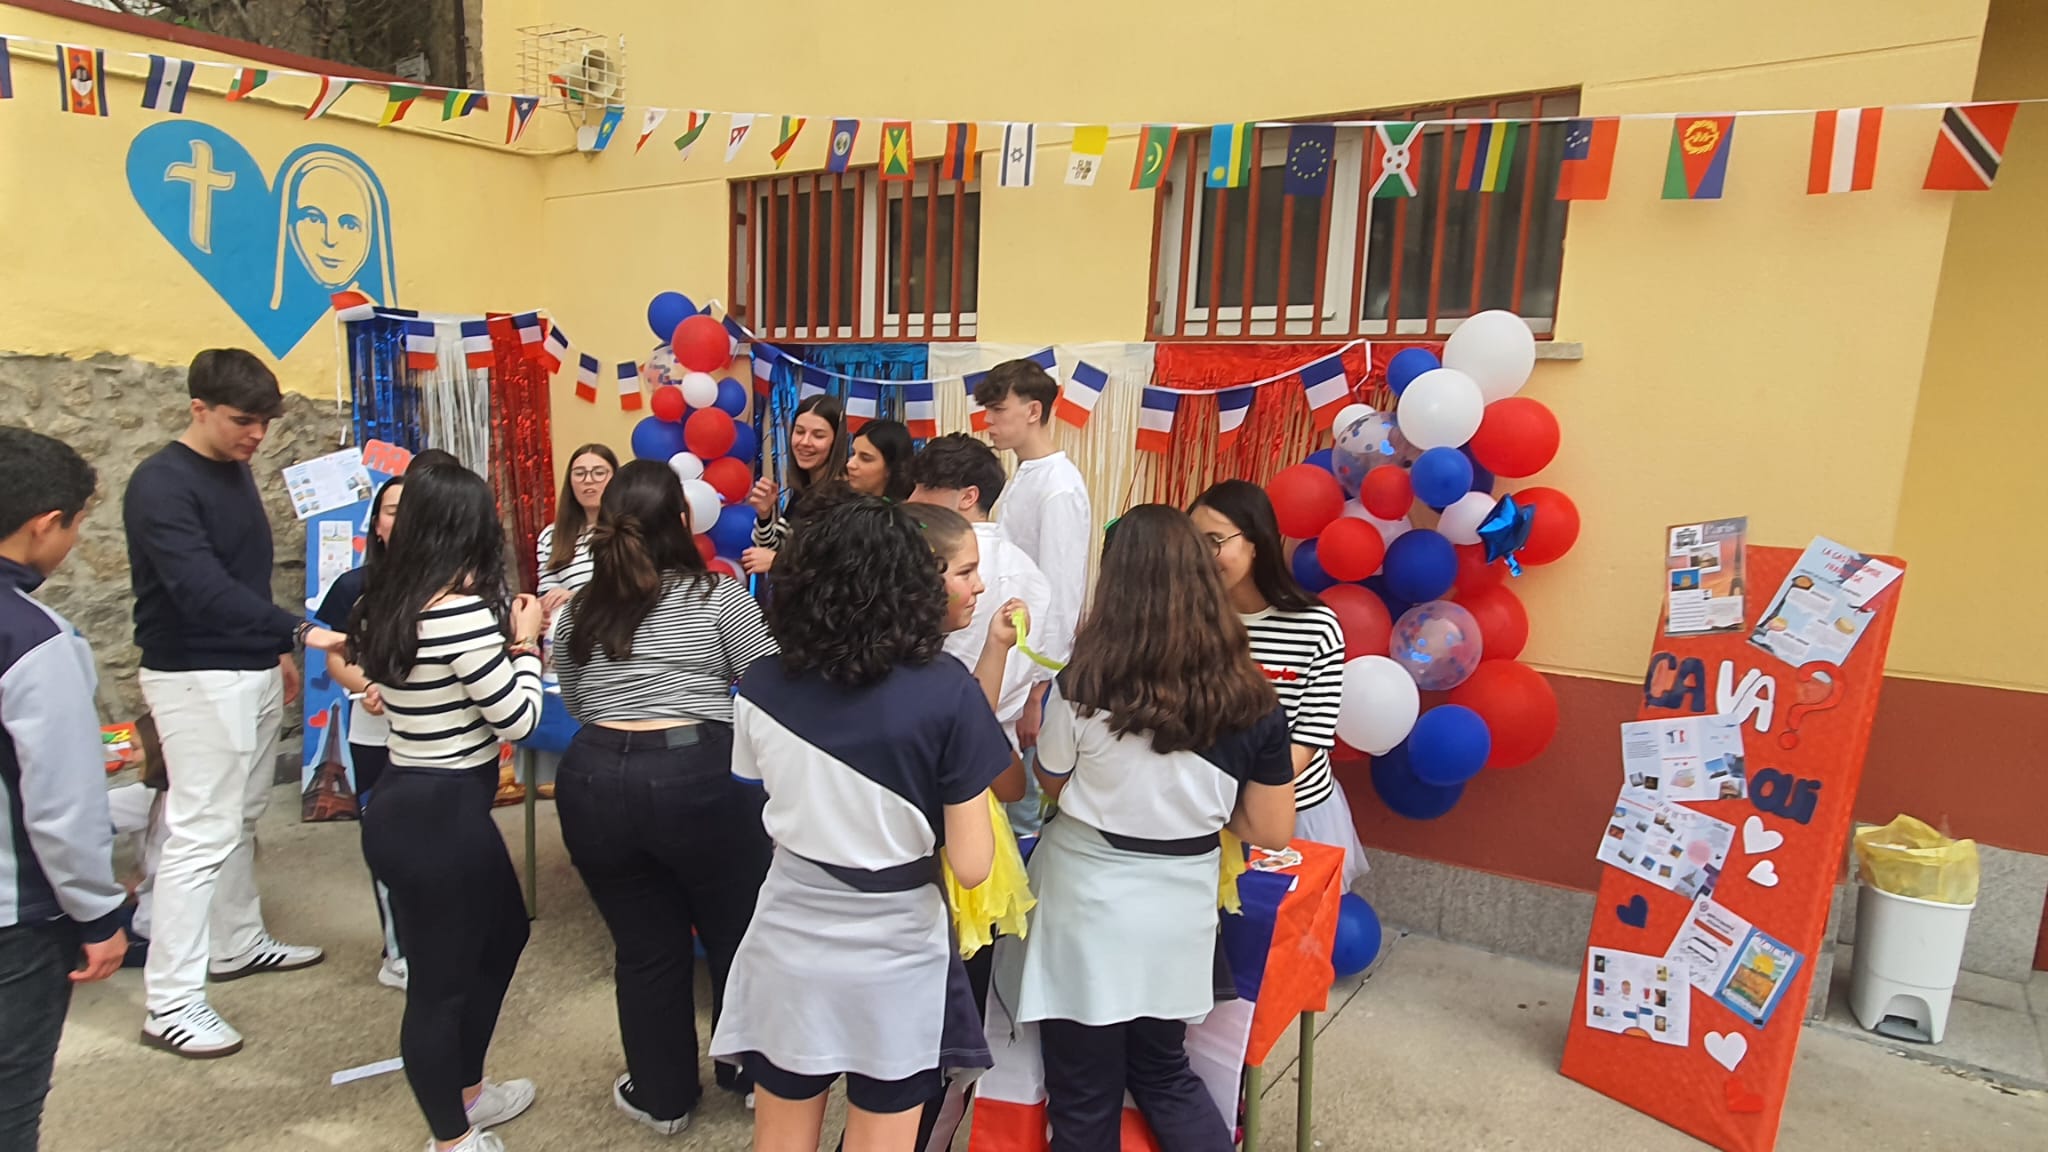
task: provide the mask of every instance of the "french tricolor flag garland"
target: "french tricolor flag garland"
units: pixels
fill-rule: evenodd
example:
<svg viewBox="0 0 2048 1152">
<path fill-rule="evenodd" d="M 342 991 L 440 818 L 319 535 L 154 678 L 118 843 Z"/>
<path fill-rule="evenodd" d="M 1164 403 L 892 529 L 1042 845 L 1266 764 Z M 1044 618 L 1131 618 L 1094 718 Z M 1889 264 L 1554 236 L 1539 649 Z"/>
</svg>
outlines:
<svg viewBox="0 0 2048 1152">
<path fill-rule="evenodd" d="M 1234 446 L 1241 433 L 1247 416 L 1256 394 L 1256 388 L 1244 387 L 1219 392 L 1216 399 L 1219 419 L 1216 453 L 1228 453 Z"/>
<path fill-rule="evenodd" d="M 600 368 L 600 363 L 594 355 L 584 353 L 579 355 L 579 363 L 575 388 L 577 399 L 591 403 L 596 403 Z"/>
<path fill-rule="evenodd" d="M 415 318 L 404 322 L 404 343 L 407 356 L 407 368 L 418 371 L 431 371 L 438 367 L 438 338 L 435 321 Z"/>
<path fill-rule="evenodd" d="M 473 369 L 489 369 L 495 364 L 487 320 L 478 319 L 461 321 L 460 328 L 466 367 Z"/>
<path fill-rule="evenodd" d="M 1145 387 L 1142 394 L 1136 443 L 1137 450 L 1164 454 L 1170 450 L 1172 432 L 1180 398 L 1175 392 L 1159 388 Z"/>
<path fill-rule="evenodd" d="M 1340 354 L 1333 354 L 1314 362 L 1300 370 L 1300 376 L 1313 416 L 1316 429 L 1322 431 L 1330 429 L 1338 412 L 1353 399 Z"/>
<path fill-rule="evenodd" d="M 620 406 L 623 411 L 636 411 L 641 409 L 643 401 L 641 386 L 639 365 L 633 361 L 622 361 L 617 364 L 616 371 Z"/>
<path fill-rule="evenodd" d="M 1107 372 L 1083 361 L 1077 363 L 1068 382 L 1063 387 L 1056 405 L 1056 414 L 1065 422 L 1077 428 L 1084 428 L 1100 399 L 1108 380 Z"/>
</svg>

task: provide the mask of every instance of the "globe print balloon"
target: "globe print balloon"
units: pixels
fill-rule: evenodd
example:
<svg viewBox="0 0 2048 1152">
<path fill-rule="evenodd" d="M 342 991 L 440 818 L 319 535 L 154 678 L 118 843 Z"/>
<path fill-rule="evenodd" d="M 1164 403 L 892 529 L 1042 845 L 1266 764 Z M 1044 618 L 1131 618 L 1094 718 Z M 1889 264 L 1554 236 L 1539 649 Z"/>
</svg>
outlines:
<svg viewBox="0 0 2048 1152">
<path fill-rule="evenodd" d="M 1477 621 L 1467 609 L 1451 601 L 1439 600 L 1416 605 L 1403 614 L 1390 632 L 1390 657 L 1412 675 L 1420 689 L 1430 691 L 1448 690 L 1464 682 L 1478 666 L 1482 657 L 1482 639 Z"/>
<path fill-rule="evenodd" d="M 1336 432 L 1332 452 L 1332 470 L 1347 496 L 1356 496 L 1366 473 L 1381 464 L 1394 463 L 1396 451 L 1394 417 L 1388 413 L 1372 412 Z"/>
<path fill-rule="evenodd" d="M 683 375 L 669 345 L 663 344 L 655 347 L 650 353 L 641 370 L 642 377 L 652 388 L 667 385 L 679 385 Z"/>
</svg>

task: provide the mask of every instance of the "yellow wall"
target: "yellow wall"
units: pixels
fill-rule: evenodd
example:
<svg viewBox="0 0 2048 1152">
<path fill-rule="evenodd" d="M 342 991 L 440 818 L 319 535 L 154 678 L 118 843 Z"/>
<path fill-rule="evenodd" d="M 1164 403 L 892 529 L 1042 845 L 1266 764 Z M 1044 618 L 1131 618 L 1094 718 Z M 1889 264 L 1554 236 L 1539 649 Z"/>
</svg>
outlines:
<svg viewBox="0 0 2048 1152">
<path fill-rule="evenodd" d="M 1914 564 L 1893 642 L 1891 667 L 1905 675 L 2048 691 L 2041 653 L 2048 631 L 2036 613 L 2008 596 L 1986 597 L 1987 581 L 2006 586 L 2048 566 L 2048 538 L 2032 527 L 2048 504 L 2048 468 L 2042 461 L 2048 419 L 2048 247 L 2048 110 L 2030 105 L 2017 118 L 1993 192 L 1958 197 L 1949 233 L 1900 512 L 1897 546 Z M 2048 96 L 2048 7 L 2001 0 L 1992 7 L 1976 94 L 1981 100 Z"/>
</svg>

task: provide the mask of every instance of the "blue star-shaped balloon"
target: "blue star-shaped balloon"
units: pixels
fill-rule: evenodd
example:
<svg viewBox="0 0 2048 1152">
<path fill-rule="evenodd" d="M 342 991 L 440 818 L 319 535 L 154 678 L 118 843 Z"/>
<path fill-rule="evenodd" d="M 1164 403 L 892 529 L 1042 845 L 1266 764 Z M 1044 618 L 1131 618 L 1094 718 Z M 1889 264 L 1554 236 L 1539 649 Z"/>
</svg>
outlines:
<svg viewBox="0 0 2048 1152">
<path fill-rule="evenodd" d="M 1505 558 L 1511 575 L 1518 577 L 1523 573 L 1516 554 L 1527 542 L 1532 527 L 1535 510 L 1533 506 L 1521 506 L 1511 494 L 1502 497 L 1478 528 L 1478 534 L 1486 550 L 1486 559 L 1489 563 Z"/>
</svg>

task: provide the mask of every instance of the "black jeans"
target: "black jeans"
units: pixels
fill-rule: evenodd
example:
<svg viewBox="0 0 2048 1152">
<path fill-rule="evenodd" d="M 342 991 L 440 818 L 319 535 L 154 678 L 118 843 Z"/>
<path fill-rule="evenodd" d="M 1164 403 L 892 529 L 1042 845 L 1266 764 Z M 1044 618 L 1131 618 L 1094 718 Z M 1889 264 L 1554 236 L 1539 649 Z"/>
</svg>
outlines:
<svg viewBox="0 0 2048 1152">
<path fill-rule="evenodd" d="M 659 1119 L 673 1119 L 693 1110 L 702 1096 L 695 1025 L 693 928 L 710 964 L 715 1028 L 734 955 L 748 927 L 773 851 L 761 820 L 766 794 L 731 777 L 732 728 L 725 724 L 702 723 L 663 731 L 629 732 L 588 725 L 580 730 L 558 769 L 556 801 L 565 846 L 614 938 L 616 994 L 621 1036 L 637 1104 Z M 742 1092 L 748 1087 L 733 1068 L 719 1066 L 720 1085 Z"/>
<path fill-rule="evenodd" d="M 485 1059 L 503 1001 L 529 933 L 522 891 L 502 836 L 490 814 L 499 776 L 495 763 L 477 771 L 388 767 L 363 818 L 363 847 L 372 872 L 388 889 L 398 934 L 405 944 L 409 980 L 399 1043 L 408 1081 L 436 1139 L 456 1140 L 470 1129 L 461 1091 L 482 1080 Z"/>
<path fill-rule="evenodd" d="M 75 927 L 69 920 L 0 928 L 0 1152 L 36 1152 L 43 1104 L 51 1084 L 52 1070 L 72 992 L 69 976 L 79 958 L 79 942 Z"/>
<path fill-rule="evenodd" d="M 1060 1019 L 1040 1022 L 1040 1040 L 1046 1078 L 1048 1119 L 1052 1130 L 1051 1152 L 1116 1152 L 1121 1146 L 1120 1127 L 1124 1095 L 1127 1088 L 1162 1148 L 1180 1152 L 1231 1152 L 1235 1138 L 1206 1088 L 1191 1069 L 1185 1049 L 1185 1022 L 1143 1018 L 1112 1025 L 1091 1026 Z"/>
</svg>

